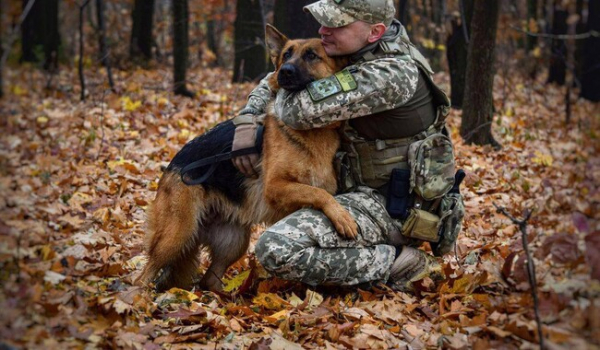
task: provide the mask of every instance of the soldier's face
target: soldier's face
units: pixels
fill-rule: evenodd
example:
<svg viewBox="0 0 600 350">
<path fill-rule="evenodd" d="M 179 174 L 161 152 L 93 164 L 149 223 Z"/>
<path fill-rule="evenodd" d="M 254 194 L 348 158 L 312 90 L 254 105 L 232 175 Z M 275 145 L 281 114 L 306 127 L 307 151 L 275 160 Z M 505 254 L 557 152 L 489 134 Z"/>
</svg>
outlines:
<svg viewBox="0 0 600 350">
<path fill-rule="evenodd" d="M 343 27 L 333 28 L 321 26 L 318 32 L 321 36 L 321 41 L 328 56 L 336 56 L 352 54 L 356 52 L 368 44 L 371 31 L 371 25 L 365 22 L 357 21 Z"/>
</svg>

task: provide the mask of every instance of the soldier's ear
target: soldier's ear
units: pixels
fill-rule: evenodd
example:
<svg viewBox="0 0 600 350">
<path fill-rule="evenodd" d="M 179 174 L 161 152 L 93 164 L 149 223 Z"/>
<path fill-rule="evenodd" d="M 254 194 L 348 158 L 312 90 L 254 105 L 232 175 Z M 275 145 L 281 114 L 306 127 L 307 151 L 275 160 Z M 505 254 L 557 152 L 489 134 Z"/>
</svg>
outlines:
<svg viewBox="0 0 600 350">
<path fill-rule="evenodd" d="M 289 39 L 285 35 L 280 32 L 274 27 L 268 24 L 267 23 L 265 33 L 265 39 L 267 47 L 268 53 L 274 65 L 277 66 L 277 62 L 282 50 L 286 43 Z"/>
</svg>

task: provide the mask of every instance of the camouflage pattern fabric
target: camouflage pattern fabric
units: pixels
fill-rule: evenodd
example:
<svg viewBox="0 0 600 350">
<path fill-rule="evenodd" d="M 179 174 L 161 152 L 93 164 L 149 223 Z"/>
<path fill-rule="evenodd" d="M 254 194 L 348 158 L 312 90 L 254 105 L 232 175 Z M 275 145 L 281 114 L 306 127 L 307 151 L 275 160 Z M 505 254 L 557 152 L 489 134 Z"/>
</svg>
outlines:
<svg viewBox="0 0 600 350">
<path fill-rule="evenodd" d="M 417 87 L 419 73 L 416 63 L 408 56 L 399 56 L 395 57 L 384 57 L 376 60 L 359 63 L 347 68 L 352 74 L 357 86 L 353 91 L 341 91 L 322 100 L 314 101 L 307 89 L 297 92 L 289 92 L 282 89 L 277 94 L 275 104 L 276 115 L 287 125 L 295 129 L 302 130 L 324 127 L 335 122 L 365 116 L 399 107 L 408 102 L 413 96 Z M 310 84 L 319 84 L 318 80 Z"/>
<path fill-rule="evenodd" d="M 383 23 L 388 26 L 394 18 L 395 10 L 393 0 L 322 0 L 303 7 L 305 12 L 310 12 L 320 24 L 327 27 L 334 28 L 345 26 L 359 20 L 372 24 Z"/>
<path fill-rule="evenodd" d="M 443 197 L 441 203 L 441 219 L 443 227 L 442 237 L 440 238 L 440 242 L 431 244 L 432 252 L 437 256 L 442 256 L 452 251 L 454 247 L 458 235 L 462 229 L 462 223 L 465 213 L 465 208 L 462 196 L 457 193 L 449 193 Z"/>
<path fill-rule="evenodd" d="M 336 196 L 336 200 L 345 207 L 356 220 L 359 227 L 359 235 L 356 240 L 348 240 L 341 237 L 336 231 L 329 220 L 322 212 L 311 209 L 303 209 L 291 214 L 266 230 L 260 237 L 255 246 L 255 253 L 259 261 L 265 269 L 281 278 L 303 282 L 310 285 L 353 285 L 377 281 L 387 282 L 395 257 L 396 248 L 388 243 L 391 237 L 400 237 L 398 225 L 385 211 L 383 196 L 368 187 L 359 187 L 358 191 Z"/>
<path fill-rule="evenodd" d="M 268 81 L 273 72 L 271 72 L 259 82 L 259 84 L 253 89 L 249 95 L 247 105 L 243 108 L 252 108 L 260 112 L 259 114 L 263 114 L 266 113 L 268 103 L 270 103 L 274 97 L 274 94 L 269 87 Z"/>
<path fill-rule="evenodd" d="M 440 133 L 436 133 L 420 141 L 415 142 L 410 145 L 408 152 L 408 160 L 411 170 L 411 174 L 410 178 L 411 188 L 425 200 L 432 200 L 440 197 L 444 195 L 451 189 L 454 184 L 455 178 L 455 161 L 452 143 L 448 137 Z"/>
</svg>

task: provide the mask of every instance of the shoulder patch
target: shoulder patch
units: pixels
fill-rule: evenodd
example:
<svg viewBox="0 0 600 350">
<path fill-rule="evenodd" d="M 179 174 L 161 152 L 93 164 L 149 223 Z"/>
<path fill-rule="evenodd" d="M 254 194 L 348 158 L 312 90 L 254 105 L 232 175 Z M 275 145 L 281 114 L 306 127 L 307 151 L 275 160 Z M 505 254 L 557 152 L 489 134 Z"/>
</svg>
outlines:
<svg viewBox="0 0 600 350">
<path fill-rule="evenodd" d="M 351 73 L 346 68 L 332 76 L 312 82 L 306 87 L 313 102 L 318 102 L 343 91 L 344 92 L 351 91 L 357 88 L 357 84 Z"/>
</svg>

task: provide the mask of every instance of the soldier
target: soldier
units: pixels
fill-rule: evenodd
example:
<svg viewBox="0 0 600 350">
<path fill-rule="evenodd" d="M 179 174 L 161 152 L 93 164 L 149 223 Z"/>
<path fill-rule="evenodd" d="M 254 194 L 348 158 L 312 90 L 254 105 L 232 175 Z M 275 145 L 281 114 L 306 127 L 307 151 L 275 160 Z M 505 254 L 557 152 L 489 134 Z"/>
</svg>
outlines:
<svg viewBox="0 0 600 350">
<path fill-rule="evenodd" d="M 324 213 L 308 208 L 297 211 L 266 230 L 258 240 L 255 249 L 256 256 L 264 268 L 280 278 L 299 281 L 312 285 L 363 285 L 383 282 L 395 290 L 411 290 L 413 282 L 428 276 L 434 278 L 442 274 L 440 266 L 432 256 L 411 246 L 422 243 L 403 231 L 410 219 L 392 217 L 386 208 L 391 195 L 390 176 L 394 169 L 409 171 L 407 156 L 410 145 L 444 129 L 443 121 L 448 112 L 449 99 L 431 80 L 432 71 L 426 60 L 410 42 L 403 25 L 394 18 L 395 8 L 392 0 L 321 0 L 304 7 L 321 25 L 319 30 L 325 50 L 329 56 L 349 55 L 351 64 L 333 77 L 310 83 L 307 89 L 297 92 L 279 91 L 275 96 L 269 89 L 265 78 L 251 93 L 247 104 L 238 118 L 233 150 L 254 146 L 256 123 L 265 112 L 267 104 L 275 98 L 275 113 L 289 126 L 295 129 L 321 128 L 338 121 L 345 122 L 344 152 L 339 158 L 347 161 L 339 166 L 348 168 L 347 177 L 338 179 L 343 191 L 335 197 L 354 217 L 359 227 L 359 237 L 355 240 L 347 240 L 338 235 Z M 453 223 L 444 233 L 440 242 L 432 244 L 434 252 L 440 255 L 450 250 L 460 229 L 464 208 L 459 194 L 450 208 L 455 212 Z M 255 166 L 258 160 L 257 154 L 235 158 L 234 165 L 247 176 L 256 176 Z M 444 156 L 453 167 L 453 153 Z M 450 206 L 442 202 L 442 207 L 448 214 Z M 417 201 L 416 206 L 427 203 Z"/>
</svg>

